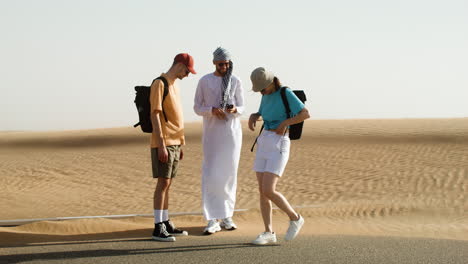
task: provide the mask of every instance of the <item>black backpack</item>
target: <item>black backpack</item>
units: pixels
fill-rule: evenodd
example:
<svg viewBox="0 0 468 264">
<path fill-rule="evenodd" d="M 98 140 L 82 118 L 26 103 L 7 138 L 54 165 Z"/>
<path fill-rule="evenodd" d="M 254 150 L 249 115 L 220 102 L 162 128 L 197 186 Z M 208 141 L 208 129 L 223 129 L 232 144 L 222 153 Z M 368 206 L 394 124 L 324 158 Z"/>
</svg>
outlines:
<svg viewBox="0 0 468 264">
<path fill-rule="evenodd" d="M 289 137 L 291 140 L 295 140 L 300 139 L 304 122 L 299 122 L 301 123 L 294 124 L 290 126 L 289 131 Z M 287 98 L 285 93 L 286 89 L 290 89 L 287 87 L 282 87 L 280 91 L 284 106 L 285 106 L 287 117 L 290 118 L 291 116 L 291 112 Z M 304 104 L 306 100 L 306 96 L 303 90 L 293 90 L 293 92 L 299 99 Z"/>
<path fill-rule="evenodd" d="M 140 126 L 143 132 L 148 133 L 152 133 L 153 127 L 152 129 L 152 124 L 150 114 L 150 108 L 151 110 L 150 102 L 150 98 L 151 86 L 135 86 L 136 95 L 134 101 L 138 112 L 139 118 L 139 122 L 133 126 L 135 127 Z M 164 90 L 162 102 L 162 105 L 168 93 L 168 85 L 169 87 L 167 80 L 161 76 L 153 80 L 153 82 L 158 79 L 164 82 Z M 163 108 L 162 107 L 164 118 L 167 123 L 167 118 Z"/>
<path fill-rule="evenodd" d="M 305 122 L 302 122 L 289 126 L 289 138 L 292 140 L 296 140 L 300 139 L 302 133 L 303 123 Z M 282 87 L 280 88 L 280 92 L 283 103 L 285 107 L 287 118 L 291 118 L 291 111 L 289 105 L 289 103 L 286 96 L 286 89 L 289 89 L 289 87 Z M 307 99 L 304 91 L 302 90 L 293 90 L 293 92 L 299 99 L 303 104 Z M 251 152 L 253 152 L 254 147 L 257 142 L 258 137 L 257 137 L 251 149 Z M 262 125 L 259 136 L 264 128 L 264 125 Z"/>
</svg>

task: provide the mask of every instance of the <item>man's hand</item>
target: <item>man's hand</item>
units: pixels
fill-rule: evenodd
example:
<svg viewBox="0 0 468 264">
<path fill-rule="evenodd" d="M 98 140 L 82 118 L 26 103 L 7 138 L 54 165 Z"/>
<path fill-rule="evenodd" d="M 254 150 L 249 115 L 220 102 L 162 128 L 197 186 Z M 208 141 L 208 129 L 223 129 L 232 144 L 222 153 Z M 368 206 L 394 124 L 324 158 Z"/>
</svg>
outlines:
<svg viewBox="0 0 468 264">
<path fill-rule="evenodd" d="M 167 150 L 165 146 L 161 147 L 159 147 L 158 150 L 158 157 L 159 161 L 163 163 L 167 163 L 168 161 L 168 154 Z"/>
<path fill-rule="evenodd" d="M 224 109 L 218 108 L 214 108 L 213 106 L 212 110 L 212 114 L 216 117 L 221 120 L 226 120 L 226 115 L 224 111 L 222 110 Z"/>
<path fill-rule="evenodd" d="M 232 108 L 227 108 L 226 111 L 227 112 L 232 114 L 237 113 L 237 109 L 234 105 Z"/>
<path fill-rule="evenodd" d="M 184 149 L 180 148 L 180 156 L 179 160 L 183 160 L 184 154 L 183 150 Z"/>
<path fill-rule="evenodd" d="M 248 123 L 248 126 L 251 131 L 254 131 L 255 130 L 256 122 L 256 120 L 257 122 L 260 116 L 258 113 L 254 113 L 250 115 Z"/>
<path fill-rule="evenodd" d="M 280 135 L 284 135 L 285 131 L 286 131 L 288 126 L 284 120 L 277 128 L 275 132 L 276 132 L 276 134 Z"/>
</svg>

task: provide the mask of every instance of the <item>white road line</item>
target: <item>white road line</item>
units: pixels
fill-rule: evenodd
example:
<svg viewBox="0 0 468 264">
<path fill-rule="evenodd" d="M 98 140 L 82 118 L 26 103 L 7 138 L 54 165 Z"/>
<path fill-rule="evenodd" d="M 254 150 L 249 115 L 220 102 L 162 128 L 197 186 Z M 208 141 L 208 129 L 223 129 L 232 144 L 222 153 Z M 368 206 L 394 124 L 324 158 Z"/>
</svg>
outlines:
<svg viewBox="0 0 468 264">
<path fill-rule="evenodd" d="M 0 220 L 0 227 L 17 226 L 36 222 L 47 221 L 62 221 L 67 220 L 86 219 L 103 218 L 114 219 L 134 217 L 152 217 L 154 214 L 129 214 L 125 215 L 114 215 L 92 216 L 87 216 L 65 217 L 46 218 L 28 219 L 22 219 L 4 220 Z M 203 215 L 203 212 L 177 212 L 173 213 L 170 213 L 170 216 L 191 215 Z M 295 208 L 316 208 L 323 207 L 323 205 L 308 205 L 304 206 L 292 206 Z M 234 212 L 240 212 L 247 211 L 250 209 L 235 209 Z M 276 210 L 279 208 L 272 208 Z"/>
</svg>

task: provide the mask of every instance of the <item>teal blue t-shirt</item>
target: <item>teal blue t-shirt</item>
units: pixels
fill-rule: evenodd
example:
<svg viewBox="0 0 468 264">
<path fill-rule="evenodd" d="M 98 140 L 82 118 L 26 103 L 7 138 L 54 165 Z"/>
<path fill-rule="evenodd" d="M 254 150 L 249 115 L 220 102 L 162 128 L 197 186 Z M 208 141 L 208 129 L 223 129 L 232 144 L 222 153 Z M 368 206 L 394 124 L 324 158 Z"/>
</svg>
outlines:
<svg viewBox="0 0 468 264">
<path fill-rule="evenodd" d="M 264 121 L 264 128 L 268 130 L 276 129 L 283 121 L 287 119 L 286 111 L 281 96 L 280 90 L 279 90 L 271 94 L 263 95 L 258 113 L 261 115 Z M 300 100 L 290 89 L 286 89 L 285 93 L 289 104 L 289 106 L 293 116 L 297 115 L 304 107 L 304 104 Z"/>
</svg>

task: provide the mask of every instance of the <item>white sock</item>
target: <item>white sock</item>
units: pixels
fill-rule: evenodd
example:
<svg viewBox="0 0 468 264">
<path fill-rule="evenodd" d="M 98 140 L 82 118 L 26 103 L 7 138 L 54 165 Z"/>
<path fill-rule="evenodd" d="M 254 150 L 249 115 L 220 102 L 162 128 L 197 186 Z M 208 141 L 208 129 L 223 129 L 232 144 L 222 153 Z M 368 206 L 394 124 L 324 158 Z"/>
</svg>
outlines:
<svg viewBox="0 0 468 264">
<path fill-rule="evenodd" d="M 168 211 L 169 210 L 163 210 L 162 213 L 162 217 L 163 221 L 168 221 L 169 220 Z"/>
<path fill-rule="evenodd" d="M 155 223 L 158 223 L 163 222 L 163 210 L 154 210 L 154 218 Z"/>
</svg>

